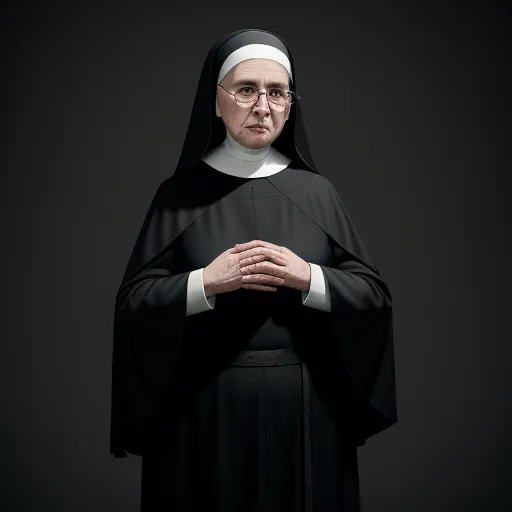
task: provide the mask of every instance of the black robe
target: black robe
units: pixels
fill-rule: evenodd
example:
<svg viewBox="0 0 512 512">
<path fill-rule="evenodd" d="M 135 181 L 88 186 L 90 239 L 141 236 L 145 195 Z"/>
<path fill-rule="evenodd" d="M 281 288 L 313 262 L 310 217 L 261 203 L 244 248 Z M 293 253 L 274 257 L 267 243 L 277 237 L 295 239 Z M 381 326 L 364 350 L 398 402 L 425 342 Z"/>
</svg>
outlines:
<svg viewBox="0 0 512 512">
<path fill-rule="evenodd" d="M 396 423 L 396 410 L 390 291 L 372 265 L 335 188 L 324 176 L 291 167 L 266 178 L 247 179 L 223 174 L 199 160 L 187 173 L 164 180 L 154 197 L 131 256 L 117 296 L 114 323 L 111 453 L 118 458 L 130 453 L 142 455 L 142 512 L 207 510 L 220 511 L 304 511 L 303 377 L 301 365 L 250 368 L 229 366 L 240 351 L 293 348 L 300 354 L 309 376 L 309 424 L 312 510 L 326 512 L 359 510 L 357 450 L 370 436 Z M 257 239 L 287 247 L 306 261 L 320 265 L 327 280 L 332 310 L 328 312 L 302 305 L 302 292 L 282 286 L 275 293 L 242 289 L 217 295 L 214 309 L 186 317 L 187 278 L 191 271 L 205 266 L 231 246 Z"/>
</svg>

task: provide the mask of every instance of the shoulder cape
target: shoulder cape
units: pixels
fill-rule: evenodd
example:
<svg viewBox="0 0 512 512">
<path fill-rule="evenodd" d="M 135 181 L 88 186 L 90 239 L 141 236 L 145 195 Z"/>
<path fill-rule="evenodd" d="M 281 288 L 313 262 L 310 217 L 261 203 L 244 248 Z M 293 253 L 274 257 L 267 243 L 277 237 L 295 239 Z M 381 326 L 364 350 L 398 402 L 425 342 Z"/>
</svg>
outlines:
<svg viewBox="0 0 512 512">
<path fill-rule="evenodd" d="M 161 183 L 152 200 L 137 238 L 116 297 L 113 331 L 112 387 L 110 453 L 115 457 L 126 457 L 128 453 L 143 455 L 144 441 L 150 421 L 168 396 L 177 367 L 182 342 L 186 305 L 187 272 L 175 275 L 172 270 L 174 242 L 198 217 L 229 191 L 194 185 L 194 171 L 172 176 Z M 368 438 L 397 422 L 391 295 L 377 269 L 371 262 L 364 246 L 336 189 L 324 176 L 300 169 L 293 175 L 297 185 L 291 193 L 280 189 L 280 172 L 266 178 L 359 264 L 357 275 L 378 287 L 386 305 L 378 309 L 351 310 L 349 315 L 336 300 L 331 302 L 330 321 L 336 344 L 349 376 L 350 391 L 355 407 L 358 446 L 364 445 Z M 334 284 L 339 269 L 322 266 L 327 280 Z"/>
</svg>

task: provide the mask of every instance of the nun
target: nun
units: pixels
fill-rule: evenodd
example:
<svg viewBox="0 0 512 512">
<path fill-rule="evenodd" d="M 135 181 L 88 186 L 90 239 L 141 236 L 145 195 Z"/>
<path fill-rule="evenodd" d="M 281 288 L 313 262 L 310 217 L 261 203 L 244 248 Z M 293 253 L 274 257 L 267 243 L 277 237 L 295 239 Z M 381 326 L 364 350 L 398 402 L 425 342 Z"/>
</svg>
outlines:
<svg viewBox="0 0 512 512">
<path fill-rule="evenodd" d="M 203 510 L 223 512 L 355 512 L 361 510 L 357 451 L 369 438 L 397 423 L 391 293 L 371 259 L 334 185 L 318 172 L 309 151 L 290 48 L 279 35 L 262 29 L 246 29 L 228 33 L 211 47 L 203 66 L 181 155 L 174 173 L 158 185 L 144 219 L 117 292 L 114 313 L 110 452 L 116 459 L 131 454 L 142 457 L 141 512 L 187 512 Z"/>
</svg>

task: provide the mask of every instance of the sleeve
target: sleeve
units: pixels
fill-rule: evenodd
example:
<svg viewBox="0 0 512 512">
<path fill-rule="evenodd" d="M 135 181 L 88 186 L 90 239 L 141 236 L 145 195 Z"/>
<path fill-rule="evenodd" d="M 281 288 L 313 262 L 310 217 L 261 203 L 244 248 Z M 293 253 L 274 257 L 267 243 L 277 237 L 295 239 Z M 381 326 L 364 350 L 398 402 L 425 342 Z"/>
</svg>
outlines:
<svg viewBox="0 0 512 512">
<path fill-rule="evenodd" d="M 213 309 L 216 301 L 216 295 L 206 297 L 204 288 L 203 275 L 203 268 L 201 268 L 190 272 L 187 288 L 187 297 L 186 316 L 190 316 L 199 313 Z"/>
<path fill-rule="evenodd" d="M 331 307 L 329 324 L 337 351 L 341 356 L 349 379 L 355 414 L 358 446 L 364 445 L 367 438 L 389 427 L 397 421 L 393 346 L 392 303 L 390 291 L 377 272 L 364 265 L 335 243 L 333 247 L 334 263 L 333 267 L 321 265 L 328 282 Z"/>
<path fill-rule="evenodd" d="M 348 252 L 333 244 L 334 267 L 319 265 L 328 277 L 330 295 L 339 312 L 341 308 L 351 314 L 360 311 L 370 314 L 391 307 L 391 299 L 387 287 L 378 275 L 356 260 L 352 258 Z"/>
<path fill-rule="evenodd" d="M 325 343 L 334 363 L 339 366 L 340 385 L 344 388 L 339 392 L 350 411 L 351 421 L 358 446 L 365 444 L 366 440 L 397 422 L 393 343 L 392 300 L 389 288 L 380 276 L 378 269 L 372 262 L 367 250 L 339 194 L 333 184 L 326 177 L 316 174 L 308 181 L 309 185 L 300 187 L 287 197 L 328 235 L 332 258 L 330 265 L 320 265 L 327 282 L 325 292 L 329 294 L 330 308 L 329 313 L 312 308 L 303 308 L 306 324 L 314 329 L 314 343 Z"/>
<path fill-rule="evenodd" d="M 161 262 L 159 267 L 155 266 L 144 272 L 129 287 L 124 287 L 117 300 L 114 317 L 114 345 L 112 369 L 111 438 L 110 452 L 115 457 L 126 457 L 126 452 L 142 456 L 146 436 L 145 429 L 149 427 L 150 419 L 168 393 L 172 377 L 177 367 L 183 338 L 183 327 L 185 316 L 186 289 L 189 272 L 173 274 Z"/>
<path fill-rule="evenodd" d="M 116 296 L 113 325 L 113 346 L 112 367 L 110 453 L 116 458 L 127 456 L 127 452 L 136 455 L 142 455 L 152 420 L 167 397 L 177 370 L 183 342 L 187 295 L 187 288 L 190 272 L 175 272 L 176 244 L 169 228 L 174 221 L 176 212 L 168 207 L 169 199 L 159 188 L 152 202 L 133 248 L 124 276 Z"/>
<path fill-rule="evenodd" d="M 311 278 L 309 290 L 302 292 L 302 301 L 303 305 L 324 311 L 330 312 L 330 296 L 328 292 L 328 285 L 323 272 L 319 265 L 309 262 L 311 269 Z"/>
</svg>

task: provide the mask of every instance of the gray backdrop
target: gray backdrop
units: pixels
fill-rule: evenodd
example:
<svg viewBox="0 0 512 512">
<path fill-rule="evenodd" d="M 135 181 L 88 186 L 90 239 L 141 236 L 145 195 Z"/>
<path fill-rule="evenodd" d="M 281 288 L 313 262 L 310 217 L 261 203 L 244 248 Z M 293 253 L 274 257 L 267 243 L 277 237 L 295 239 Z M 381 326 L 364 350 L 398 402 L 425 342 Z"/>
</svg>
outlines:
<svg viewBox="0 0 512 512">
<path fill-rule="evenodd" d="M 510 64 L 510 14 L 502 3 L 402 2 L 321 4 L 225 2 L 200 8 L 193 2 L 94 4 L 67 0 L 59 2 L 14 2 L 2 5 L 4 134 L 1 171 L 2 227 L 1 455 L 2 459 L 1 502 L 3 511 L 139 511 L 141 458 L 113 459 L 109 453 L 112 318 L 115 294 L 148 205 L 159 183 L 174 172 L 186 131 L 199 74 L 208 49 L 224 33 L 242 28 L 263 28 L 282 34 L 293 52 L 308 137 L 317 167 L 338 189 L 394 298 L 399 423 L 359 450 L 362 500 L 365 512 L 503 511 L 512 506 L 506 477 L 511 468 L 509 358 L 511 302 L 509 260 L 510 84 L 505 73 Z"/>
</svg>

